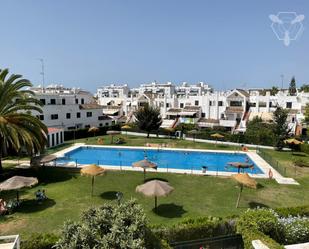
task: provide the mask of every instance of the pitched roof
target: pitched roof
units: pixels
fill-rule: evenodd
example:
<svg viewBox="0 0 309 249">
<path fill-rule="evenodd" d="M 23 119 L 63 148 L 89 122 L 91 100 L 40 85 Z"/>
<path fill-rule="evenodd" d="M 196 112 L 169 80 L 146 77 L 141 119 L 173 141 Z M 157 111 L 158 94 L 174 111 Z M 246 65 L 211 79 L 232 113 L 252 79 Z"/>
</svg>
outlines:
<svg viewBox="0 0 309 249">
<path fill-rule="evenodd" d="M 86 110 L 91 109 L 103 109 L 103 108 L 102 106 L 97 104 L 98 103 L 92 103 L 90 104 L 83 104 L 79 105 L 79 108 L 82 109 L 88 109 Z"/>
</svg>

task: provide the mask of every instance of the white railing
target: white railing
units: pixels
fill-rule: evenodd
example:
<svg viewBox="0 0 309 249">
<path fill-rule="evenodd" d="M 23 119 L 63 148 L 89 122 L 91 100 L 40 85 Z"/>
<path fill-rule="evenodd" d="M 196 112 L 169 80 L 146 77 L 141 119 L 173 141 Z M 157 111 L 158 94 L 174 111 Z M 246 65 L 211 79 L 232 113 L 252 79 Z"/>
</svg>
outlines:
<svg viewBox="0 0 309 249">
<path fill-rule="evenodd" d="M 8 236 L 0 236 L 0 248 L 13 249 L 20 249 L 20 239 L 19 235 L 10 235 Z"/>
<path fill-rule="evenodd" d="M 236 124 L 236 120 L 220 120 L 219 122 L 220 126 L 229 127 L 230 127 L 234 128 Z"/>
</svg>

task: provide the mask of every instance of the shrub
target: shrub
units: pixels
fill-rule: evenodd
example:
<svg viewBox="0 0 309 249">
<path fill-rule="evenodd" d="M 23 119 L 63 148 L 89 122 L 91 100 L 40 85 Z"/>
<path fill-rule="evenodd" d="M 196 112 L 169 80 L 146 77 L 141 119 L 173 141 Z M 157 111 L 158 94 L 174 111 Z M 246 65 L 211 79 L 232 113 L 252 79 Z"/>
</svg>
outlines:
<svg viewBox="0 0 309 249">
<path fill-rule="evenodd" d="M 82 214 L 81 222 L 66 222 L 62 232 L 62 235 L 55 248 L 62 249 L 73 249 L 77 248 L 81 249 L 92 248 L 106 248 L 141 249 L 146 248 L 145 244 L 145 239 L 148 231 L 146 217 L 141 207 L 132 200 L 119 205 L 105 204 L 98 208 L 90 208 Z"/>
<path fill-rule="evenodd" d="M 275 241 L 283 241 L 282 234 L 283 229 L 281 225 L 278 220 L 278 215 L 274 211 L 270 209 L 261 208 L 259 209 L 250 209 L 240 216 L 237 222 L 237 230 L 243 237 L 245 248 L 251 248 L 251 241 L 255 239 L 259 239 L 268 244 L 274 244 L 279 246 L 270 248 L 280 248 L 280 244 Z"/>
<path fill-rule="evenodd" d="M 283 232 L 284 230 L 284 240 L 285 244 L 291 244 L 308 242 L 309 240 L 309 218 L 299 216 L 295 217 L 289 216 L 291 217 L 284 218 L 280 218 L 279 221 L 282 225 L 284 227 Z"/>
<path fill-rule="evenodd" d="M 303 143 L 305 144 L 301 144 L 300 147 L 300 151 L 305 153 L 308 154 L 309 154 L 309 144 L 307 143 Z"/>
<path fill-rule="evenodd" d="M 56 235 L 48 233 L 44 233 L 40 234 L 36 233 L 37 234 L 33 234 L 26 240 L 21 242 L 21 248 L 26 249 L 52 249 L 52 248 L 56 243 L 59 238 Z"/>
<path fill-rule="evenodd" d="M 309 206 L 302 206 L 298 207 L 292 207 L 276 208 L 275 211 L 280 217 L 299 216 L 309 216 Z"/>
<path fill-rule="evenodd" d="M 212 217 L 203 217 L 195 219 L 185 219 L 181 222 L 174 225 L 170 227 L 160 226 L 152 227 L 152 231 L 157 237 L 167 241 L 168 243 L 174 242 L 192 240 L 218 236 L 223 235 L 231 234 L 235 234 L 235 223 L 232 221 L 225 221 L 220 218 Z"/>
</svg>

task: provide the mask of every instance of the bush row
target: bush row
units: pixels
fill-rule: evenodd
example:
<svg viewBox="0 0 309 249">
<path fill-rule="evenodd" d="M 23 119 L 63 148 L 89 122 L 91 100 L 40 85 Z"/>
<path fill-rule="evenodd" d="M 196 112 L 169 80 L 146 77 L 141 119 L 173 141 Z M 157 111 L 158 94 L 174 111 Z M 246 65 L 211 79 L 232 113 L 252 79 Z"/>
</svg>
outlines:
<svg viewBox="0 0 309 249">
<path fill-rule="evenodd" d="M 235 234 L 235 223 L 233 220 L 229 221 L 214 217 L 200 217 L 202 218 L 188 219 L 184 219 L 183 221 L 172 226 L 171 227 L 161 226 L 152 227 L 152 230 L 156 237 L 163 239 L 169 243 L 181 241 L 193 240 L 224 235 Z"/>
<path fill-rule="evenodd" d="M 76 130 L 65 131 L 64 134 L 64 140 L 66 141 L 75 139 L 86 138 L 94 135 L 93 134 L 88 132 L 89 129 L 87 128 L 85 129 L 79 129 L 75 131 Z M 106 127 L 99 127 L 99 131 L 94 134 L 96 135 L 106 135 L 107 130 L 120 130 L 120 126 L 118 125 L 112 125 L 114 126 Z"/>
</svg>

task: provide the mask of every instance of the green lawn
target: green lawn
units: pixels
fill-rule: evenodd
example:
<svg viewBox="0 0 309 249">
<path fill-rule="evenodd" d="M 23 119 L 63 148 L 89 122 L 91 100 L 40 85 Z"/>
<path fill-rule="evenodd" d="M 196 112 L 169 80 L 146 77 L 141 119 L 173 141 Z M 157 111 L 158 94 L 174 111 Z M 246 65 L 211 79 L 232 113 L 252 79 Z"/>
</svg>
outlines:
<svg viewBox="0 0 309 249">
<path fill-rule="evenodd" d="M 0 228 L 1 234 L 11 234 L 20 233 L 25 237 L 34 232 L 58 232 L 65 220 L 69 219 L 74 220 L 78 219 L 81 211 L 91 206 L 101 205 L 105 202 L 115 202 L 115 194 L 118 190 L 124 193 L 124 199 L 136 198 L 143 207 L 149 219 L 152 224 L 172 224 L 185 217 L 194 217 L 206 215 L 220 216 L 225 217 L 239 214 L 249 207 L 262 206 L 277 207 L 309 205 L 309 172 L 303 172 L 296 175 L 296 180 L 302 185 L 298 186 L 279 185 L 274 180 L 258 180 L 259 186 L 258 190 L 244 189 L 239 209 L 235 208 L 238 191 L 237 183 L 228 178 L 165 173 L 147 173 L 147 178 L 164 178 L 176 189 L 169 197 L 159 198 L 159 210 L 158 214 L 153 213 L 154 199 L 146 198 L 135 192 L 135 187 L 143 182 L 143 176 L 141 172 L 119 171 L 110 171 L 104 176 L 97 177 L 95 183 L 95 197 L 90 197 L 90 189 L 91 179 L 87 177 L 81 177 L 78 172 L 56 168 L 42 168 L 37 170 L 30 169 L 26 170 L 16 169 L 15 174 L 24 175 L 31 175 L 39 177 L 40 185 L 33 188 L 22 191 L 23 206 L 12 215 L 0 218 Z M 141 137 L 127 137 L 127 145 L 144 146 L 145 141 L 153 143 L 170 143 L 175 147 L 213 149 L 236 149 L 232 147 L 201 143 L 195 143 L 187 141 L 170 139 L 153 139 L 147 140 Z M 291 152 L 280 152 L 268 150 L 271 156 L 290 167 L 291 157 Z M 34 200 L 34 193 L 39 189 L 45 189 L 50 200 L 41 205 L 37 204 Z M 15 197 L 15 192 L 0 192 L 0 198 L 10 199 Z M 96 144 L 97 137 L 77 140 L 74 142 L 85 142 L 89 144 Z M 66 144 L 48 151 L 49 154 L 70 145 L 72 141 Z M 109 144 L 109 137 L 104 136 L 105 144 Z"/>
</svg>

